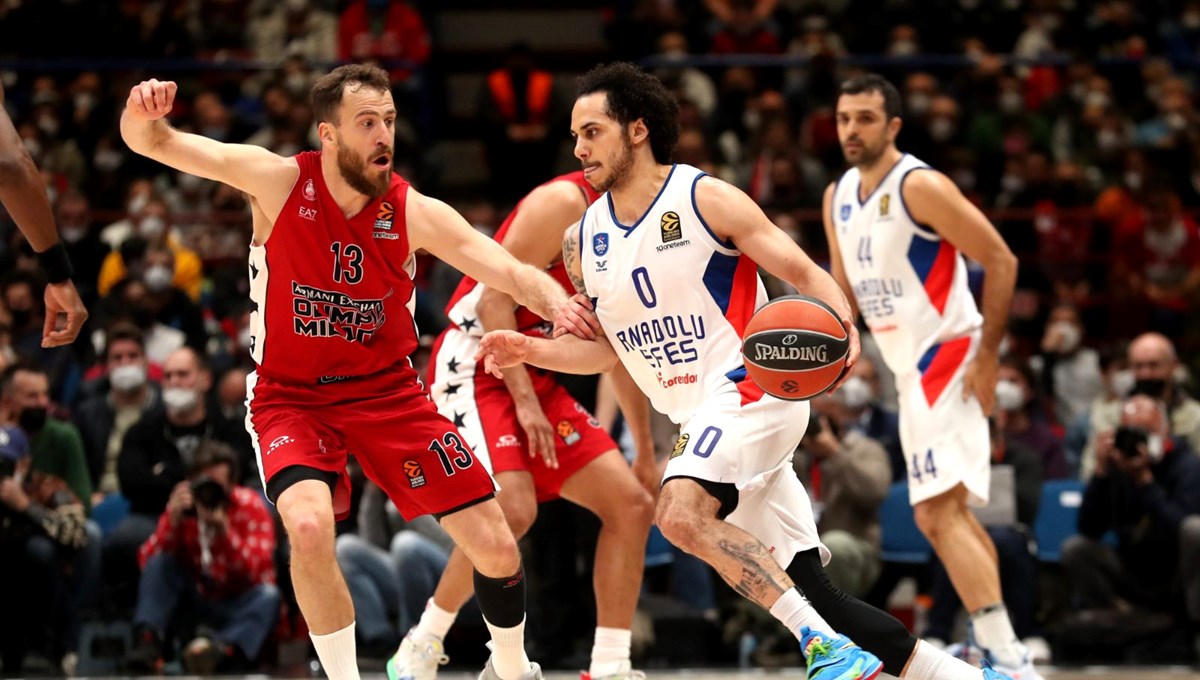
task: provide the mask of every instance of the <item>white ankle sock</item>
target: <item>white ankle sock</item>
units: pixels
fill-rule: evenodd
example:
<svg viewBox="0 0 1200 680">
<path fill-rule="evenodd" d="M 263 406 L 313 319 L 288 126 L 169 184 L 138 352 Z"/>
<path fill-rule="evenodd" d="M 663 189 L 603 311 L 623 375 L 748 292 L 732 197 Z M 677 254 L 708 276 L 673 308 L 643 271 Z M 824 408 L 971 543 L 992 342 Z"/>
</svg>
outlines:
<svg viewBox="0 0 1200 680">
<path fill-rule="evenodd" d="M 901 677 L 909 680 L 980 680 L 980 670 L 938 649 L 921 639 L 917 645 L 908 666 L 908 672 Z"/>
<path fill-rule="evenodd" d="M 442 641 L 456 620 L 457 613 L 444 610 L 437 606 L 433 598 L 430 598 L 416 627 L 417 633 L 430 635 Z"/>
<path fill-rule="evenodd" d="M 601 627 L 597 627 L 595 632 L 594 645 L 592 649 L 589 673 L 593 680 L 599 678 L 616 674 L 628 670 L 632 635 L 631 630 Z"/>
<path fill-rule="evenodd" d="M 349 626 L 329 634 L 319 635 L 310 633 L 318 657 L 329 680 L 359 680 L 359 672 L 357 666 L 355 635 L 355 625 L 353 621 Z"/>
<path fill-rule="evenodd" d="M 1018 668 L 1024 660 L 1025 650 L 1014 632 L 1006 607 L 1002 603 L 983 608 L 971 615 L 976 642 L 990 653 L 997 663 L 1008 668 Z"/>
<path fill-rule="evenodd" d="M 830 636 L 835 636 L 836 632 L 817 612 L 806 598 L 794 587 L 787 590 L 770 609 L 770 613 L 787 627 L 799 641 L 802 637 L 801 629 L 805 627 L 818 631 Z"/>
<path fill-rule="evenodd" d="M 523 618 L 517 626 L 510 628 L 500 628 L 485 620 L 493 641 L 492 658 L 493 667 L 502 680 L 519 680 L 530 668 L 530 663 L 524 648 L 524 633 L 525 619 Z"/>
</svg>

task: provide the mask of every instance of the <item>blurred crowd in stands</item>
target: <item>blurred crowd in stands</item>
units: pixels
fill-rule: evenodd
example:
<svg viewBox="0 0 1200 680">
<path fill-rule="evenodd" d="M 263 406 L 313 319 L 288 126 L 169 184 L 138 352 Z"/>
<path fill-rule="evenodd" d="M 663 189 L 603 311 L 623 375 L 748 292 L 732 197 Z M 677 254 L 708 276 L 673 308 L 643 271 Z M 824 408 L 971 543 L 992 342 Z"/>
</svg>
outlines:
<svg viewBox="0 0 1200 680">
<path fill-rule="evenodd" d="M 438 14 L 492 5 L 391 0 L 0 0 L 0 77 L 19 135 L 43 173 L 91 320 L 76 346 L 44 350 L 42 286 L 29 246 L 0 212 L 0 599 L 28 616 L 0 616 L 0 660 L 9 675 L 23 668 L 156 671 L 182 657 L 192 672 L 245 671 L 284 662 L 286 641 L 306 639 L 287 580 L 286 538 L 261 492 L 254 448 L 243 425 L 249 356 L 247 253 L 250 208 L 237 190 L 159 166 L 125 149 L 115 124 L 131 85 L 148 76 L 180 82 L 171 124 L 215 139 L 259 145 L 285 155 L 319 147 L 307 94 L 312 81 L 339 60 L 378 61 L 390 69 L 399 110 L 396 168 L 425 192 L 451 201 L 479 229 L 491 234 L 522 194 L 572 164 L 566 123 L 573 97 L 569 55 L 523 43 L 467 60 L 478 87 L 470 116 L 450 116 L 448 82 L 465 60 L 444 59 Z M 844 168 L 833 115 L 839 81 L 870 69 L 891 78 L 905 97 L 900 147 L 949 175 L 991 218 L 1022 262 L 997 390 L 993 450 L 1013 510 L 989 526 L 1002 557 L 1006 601 L 1022 638 L 1051 641 L 1059 660 L 1196 660 L 1200 620 L 1200 405 L 1190 394 L 1200 362 L 1200 236 L 1194 216 L 1200 205 L 1200 0 L 619 0 L 589 3 L 609 45 L 593 61 L 621 58 L 643 62 L 679 95 L 682 130 L 675 158 L 742 187 L 818 261 L 827 258 L 820 213 L 821 192 Z M 945 572 L 933 563 L 899 569 L 886 559 L 888 519 L 879 509 L 905 475 L 889 376 L 869 348 L 855 375 L 837 394 L 819 399 L 795 466 L 817 503 L 839 586 L 903 613 L 929 636 L 950 644 L 964 635 Z M 647 589 L 634 645 L 644 663 L 800 663 L 790 638 L 741 604 L 706 569 L 655 536 L 647 551 Z M 356 513 L 343 527 L 338 551 L 359 611 L 360 651 L 382 659 L 420 613 L 448 549 L 436 522 L 403 524 L 373 486 L 357 476 Z M 586 551 L 595 518 L 566 508 L 543 518 L 524 544 L 531 557 L 531 655 L 552 666 L 579 666 L 591 625 Z M 459 276 L 445 265 L 419 257 L 417 323 L 428 338 L 445 327 L 443 308 Z M 1079 516 L 1052 560 L 1033 544 L 1048 481 L 1071 482 L 1056 499 Z M 488 181 L 464 187 L 437 147 L 463 138 L 479 143 Z M 466 625 L 447 646 L 457 663 L 482 659 L 483 627 Z M 585 406 L 612 399 L 594 379 L 570 383 Z M 908 610 L 896 604 L 893 585 L 912 574 L 920 594 Z M 557 3 L 527 2 L 509 12 L 556 10 Z M 660 454 L 672 447 L 670 427 L 660 422 Z M 1140 642 L 1113 646 L 1115 630 Z"/>
</svg>

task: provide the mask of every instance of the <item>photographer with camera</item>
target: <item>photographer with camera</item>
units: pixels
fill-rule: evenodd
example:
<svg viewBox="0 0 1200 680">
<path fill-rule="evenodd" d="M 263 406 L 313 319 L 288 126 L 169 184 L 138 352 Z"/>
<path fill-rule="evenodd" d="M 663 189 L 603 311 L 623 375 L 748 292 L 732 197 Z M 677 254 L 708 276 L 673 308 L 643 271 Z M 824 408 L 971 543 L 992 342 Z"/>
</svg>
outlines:
<svg viewBox="0 0 1200 680">
<path fill-rule="evenodd" d="M 170 353 L 163 363 L 161 406 L 150 410 L 128 430 L 116 463 L 121 492 L 130 503 L 130 512 L 106 539 L 104 549 L 105 581 L 118 604 L 127 606 L 133 598 L 131 592 L 137 580 L 137 550 L 154 531 L 160 515 L 193 464 L 195 453 L 203 441 L 218 441 L 232 447 L 240 464 L 234 471 L 234 482 L 257 485 L 257 474 L 252 472 L 253 449 L 244 425 L 224 418 L 217 409 L 208 407 L 212 376 L 204 359 L 192 349 L 184 347 Z"/>
<path fill-rule="evenodd" d="M 277 622 L 280 606 L 273 557 L 276 543 L 274 522 L 260 494 L 236 483 L 237 458 L 231 447 L 209 439 L 198 444 L 188 478 L 175 485 L 153 535 L 142 546 L 138 557 L 142 568 L 135 617 L 135 643 L 127 660 L 131 672 L 161 672 L 163 641 L 169 633 L 186 634 L 193 627 L 196 632 L 183 651 L 183 664 L 189 674 L 206 675 L 218 671 L 249 671 Z"/>
<path fill-rule="evenodd" d="M 1184 437 L 1172 437 L 1165 404 L 1146 395 L 1135 395 L 1122 402 L 1119 427 L 1097 434 L 1095 472 L 1086 487 L 1079 516 L 1079 533 L 1062 546 L 1062 564 L 1083 608 L 1101 611 L 1091 613 L 1090 620 L 1128 629 L 1130 622 L 1141 624 L 1156 617 L 1126 616 L 1136 609 L 1184 618 L 1200 632 L 1200 462 Z M 1115 550 L 1103 544 L 1100 538 L 1111 529 L 1119 539 Z"/>
</svg>

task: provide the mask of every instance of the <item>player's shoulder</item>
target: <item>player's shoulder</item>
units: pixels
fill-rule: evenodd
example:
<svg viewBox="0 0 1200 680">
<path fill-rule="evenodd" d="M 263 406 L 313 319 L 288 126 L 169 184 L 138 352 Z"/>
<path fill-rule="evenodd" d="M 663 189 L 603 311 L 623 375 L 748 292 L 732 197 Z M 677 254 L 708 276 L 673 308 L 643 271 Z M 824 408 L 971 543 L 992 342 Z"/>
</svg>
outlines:
<svg viewBox="0 0 1200 680">
<path fill-rule="evenodd" d="M 567 177 L 563 177 L 546 183 L 532 190 L 522 202 L 521 209 L 527 209 L 537 207 L 566 210 L 577 209 L 581 210 L 587 207 L 588 203 L 586 194 L 581 186 Z"/>
<path fill-rule="evenodd" d="M 694 199 L 703 214 L 711 210 L 727 210 L 741 206 L 746 202 L 754 203 L 743 190 L 725 180 L 705 174 L 699 176 L 695 181 Z"/>
<path fill-rule="evenodd" d="M 959 193 L 957 187 L 949 177 L 926 164 L 909 166 L 899 177 L 900 189 L 906 202 L 937 197 L 943 197 Z"/>
</svg>

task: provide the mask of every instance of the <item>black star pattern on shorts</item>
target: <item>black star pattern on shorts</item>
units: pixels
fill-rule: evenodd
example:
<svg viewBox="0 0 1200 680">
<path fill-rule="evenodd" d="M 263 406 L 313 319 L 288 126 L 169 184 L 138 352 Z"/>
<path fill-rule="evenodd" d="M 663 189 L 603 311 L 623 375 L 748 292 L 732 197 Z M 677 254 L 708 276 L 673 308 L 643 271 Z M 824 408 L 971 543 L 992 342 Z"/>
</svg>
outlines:
<svg viewBox="0 0 1200 680">
<path fill-rule="evenodd" d="M 251 280 L 256 279 L 259 271 L 252 261 L 249 265 L 251 274 Z"/>
<path fill-rule="evenodd" d="M 456 357 L 452 357 L 447 364 L 447 367 L 450 372 L 457 372 L 459 362 Z"/>
<path fill-rule="evenodd" d="M 445 389 L 445 393 L 447 396 L 451 395 L 455 395 L 460 388 L 462 384 L 448 384 Z"/>
<path fill-rule="evenodd" d="M 465 413 L 460 413 L 455 410 L 453 418 L 453 422 L 456 428 L 461 428 L 465 427 Z"/>
<path fill-rule="evenodd" d="M 478 323 L 476 319 L 468 318 L 464 318 L 460 324 L 459 323 L 461 329 L 465 331 L 469 331 L 473 329 Z"/>
</svg>

